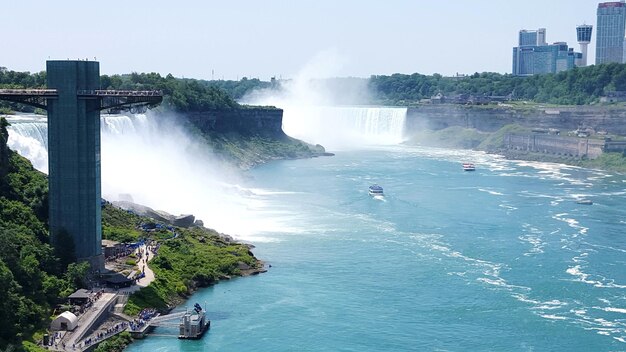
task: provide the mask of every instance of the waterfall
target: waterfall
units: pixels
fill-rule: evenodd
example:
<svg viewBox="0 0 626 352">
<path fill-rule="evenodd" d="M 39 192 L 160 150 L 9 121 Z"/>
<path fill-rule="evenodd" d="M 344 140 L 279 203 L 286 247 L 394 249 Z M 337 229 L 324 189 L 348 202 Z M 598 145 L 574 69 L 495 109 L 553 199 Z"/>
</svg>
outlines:
<svg viewBox="0 0 626 352">
<path fill-rule="evenodd" d="M 8 116 L 7 121 L 11 124 L 8 128 L 9 134 L 8 145 L 11 149 L 16 151 L 21 155 L 29 159 L 35 168 L 45 173 L 48 173 L 48 133 L 47 118 L 39 115 L 18 115 L 16 116 Z M 105 140 L 110 136 L 128 134 L 135 134 L 138 129 L 144 129 L 149 126 L 145 115 L 126 116 L 124 115 L 102 115 L 101 120 L 101 132 Z"/>
<path fill-rule="evenodd" d="M 29 159 L 35 168 L 45 173 L 48 173 L 48 158 L 47 149 L 48 145 L 47 124 L 47 118 L 37 115 L 19 115 L 15 116 L 7 116 L 7 121 L 11 124 L 8 128 L 9 135 L 8 142 L 9 148 L 16 151 L 21 155 Z"/>
<path fill-rule="evenodd" d="M 264 230 L 281 230 L 274 222 L 259 214 L 254 207 L 260 205 L 255 193 L 242 186 L 243 180 L 237 170 L 216 160 L 204 139 L 185 130 L 174 115 L 152 116 L 148 113 L 133 115 L 101 115 L 101 168 L 102 196 L 108 200 L 131 199 L 137 203 L 174 214 L 193 214 L 213 228 L 244 238 Z M 47 119 L 40 116 L 9 116 L 9 147 L 31 160 L 36 168 L 47 173 Z"/>
<path fill-rule="evenodd" d="M 284 106 L 283 129 L 290 136 L 315 144 L 320 144 L 331 150 L 351 148 L 372 145 L 384 145 L 397 144 L 403 141 L 403 134 L 406 116 L 406 108 L 386 107 L 341 107 L 319 106 Z"/>
</svg>

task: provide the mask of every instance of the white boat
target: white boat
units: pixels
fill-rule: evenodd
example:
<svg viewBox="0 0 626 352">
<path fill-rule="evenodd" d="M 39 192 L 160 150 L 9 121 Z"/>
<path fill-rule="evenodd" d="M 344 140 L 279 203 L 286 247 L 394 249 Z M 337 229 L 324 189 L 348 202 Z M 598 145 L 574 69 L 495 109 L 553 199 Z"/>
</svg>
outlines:
<svg viewBox="0 0 626 352">
<path fill-rule="evenodd" d="M 591 205 L 593 204 L 592 200 L 588 199 L 581 199 L 575 202 L 578 204 L 587 205 Z"/>
<path fill-rule="evenodd" d="M 464 171 L 475 171 L 475 165 L 472 163 L 463 163 L 462 166 Z"/>
<path fill-rule="evenodd" d="M 384 196 L 383 189 L 382 187 L 376 184 L 369 186 L 368 192 L 370 196 Z"/>
</svg>

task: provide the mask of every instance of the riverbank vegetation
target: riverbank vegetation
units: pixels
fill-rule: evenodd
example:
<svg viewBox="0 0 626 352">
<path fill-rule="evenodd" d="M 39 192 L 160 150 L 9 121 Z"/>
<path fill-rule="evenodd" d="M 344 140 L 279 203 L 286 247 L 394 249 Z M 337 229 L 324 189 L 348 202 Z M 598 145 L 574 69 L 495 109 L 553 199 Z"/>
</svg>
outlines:
<svg viewBox="0 0 626 352">
<path fill-rule="evenodd" d="M 249 270 L 262 269 L 262 263 L 257 261 L 246 245 L 232 241 L 228 238 L 212 230 L 198 227 L 185 229 L 181 228 L 175 229 L 177 237 L 161 241 L 157 256 L 149 262 L 150 268 L 154 271 L 156 280 L 147 287 L 142 289 L 131 296 L 125 308 L 125 312 L 132 315 L 136 314 L 143 308 L 156 308 L 165 312 L 185 299 L 199 287 L 206 287 L 216 283 L 220 280 L 240 275 Z M 159 237 L 159 232 L 150 234 L 150 238 Z"/>
<path fill-rule="evenodd" d="M 0 248 L 0 311 L 0 350 L 33 350 L 36 346 L 33 336 L 41 336 L 55 313 L 54 308 L 76 289 L 84 286 L 88 271 L 87 263 L 74 263 L 67 253 L 59 253 L 50 246 L 47 227 L 48 217 L 48 184 L 46 175 L 34 169 L 31 163 L 7 147 L 7 121 L 0 118 Z M 145 232 L 137 228 L 139 224 L 153 221 L 106 204 L 102 209 L 103 238 L 121 241 L 135 241 L 140 238 L 156 239 L 161 243 L 158 256 L 149 263 L 157 276 L 156 281 L 130 298 L 127 312 L 134 313 L 145 307 L 153 307 L 165 309 L 180 301 L 198 287 L 210 285 L 224 278 L 244 273 L 261 265 L 249 250 L 248 246 L 231 241 L 228 237 L 204 228 L 179 229 Z"/>
<path fill-rule="evenodd" d="M 220 234 L 213 230 L 202 227 L 181 228 L 165 226 L 148 226 L 149 231 L 138 231 L 140 224 L 155 224 L 154 220 L 120 209 L 108 203 L 104 205 L 102 214 L 104 238 L 117 241 L 136 240 L 141 239 L 158 242 L 158 254 L 148 264 L 155 274 L 156 279 L 150 285 L 131 295 L 124 311 L 132 316 L 145 308 L 156 308 L 162 311 L 166 311 L 186 298 L 198 288 L 212 285 L 223 279 L 244 274 L 248 272 L 262 269 L 262 263 L 255 258 L 247 245 L 233 241 L 230 237 Z"/>
<path fill-rule="evenodd" d="M 20 350 L 22 343 L 31 339 L 32 335 L 46 326 L 56 304 L 75 290 L 82 282 L 85 277 L 87 266 L 83 264 L 69 263 L 56 252 L 49 243 L 47 228 L 48 210 L 48 187 L 46 175 L 34 169 L 29 161 L 6 147 L 6 120 L 0 118 L 0 188 L 0 264 L 0 326 L 0 350 L 10 348 Z"/>
<path fill-rule="evenodd" d="M 311 145 L 297 139 L 286 136 L 283 138 L 273 138 L 258 136 L 247 136 L 233 133 L 227 134 L 210 133 L 204 135 L 211 147 L 218 155 L 223 156 L 227 161 L 237 165 L 241 169 L 249 169 L 253 167 L 273 160 L 307 158 L 323 155 L 325 151 L 324 147 L 320 145 Z"/>
<path fill-rule="evenodd" d="M 612 64 L 595 65 L 580 67 L 554 74 L 539 74 L 527 77 L 514 76 L 510 74 L 504 74 L 484 72 L 461 77 L 444 77 L 438 74 L 429 75 L 411 74 L 376 75 L 370 78 L 370 87 L 378 103 L 388 105 L 410 105 L 431 97 L 438 93 L 445 95 L 465 94 L 487 96 L 509 96 L 513 99 L 533 101 L 539 103 L 549 103 L 563 105 L 580 105 L 598 102 L 599 97 L 610 91 L 626 91 L 626 64 L 610 63 Z"/>
</svg>

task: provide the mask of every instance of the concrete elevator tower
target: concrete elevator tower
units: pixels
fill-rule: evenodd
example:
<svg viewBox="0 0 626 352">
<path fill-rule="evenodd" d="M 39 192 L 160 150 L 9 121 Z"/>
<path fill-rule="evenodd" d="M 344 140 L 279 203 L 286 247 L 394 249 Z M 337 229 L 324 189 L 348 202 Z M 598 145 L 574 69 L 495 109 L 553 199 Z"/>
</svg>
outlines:
<svg viewBox="0 0 626 352">
<path fill-rule="evenodd" d="M 132 91 L 102 90 L 100 85 L 99 62 L 62 60 L 64 61 L 47 61 L 47 89 L 0 89 L 0 99 L 29 105 L 48 110 L 49 206 L 49 231 L 51 244 L 56 248 L 74 248 L 74 253 L 78 261 L 88 261 L 95 270 L 104 269 L 104 260 L 101 249 L 102 232 L 101 225 L 101 174 L 100 133 L 100 111 L 107 109 L 123 110 L 128 109 L 142 110 L 160 103 L 163 97 L 161 91 Z"/>
<path fill-rule="evenodd" d="M 53 246 L 68 246 L 67 241 L 72 240 L 78 260 L 86 260 L 96 267 L 104 267 L 104 261 L 101 249 L 102 234 L 101 229 L 101 177 L 100 154 L 100 101 L 80 97 L 76 92 L 100 89 L 99 62 L 90 61 L 47 61 L 47 88 L 57 90 L 58 98 L 48 100 L 48 133 L 49 171 L 49 229 Z"/>
<path fill-rule="evenodd" d="M 592 35 L 592 29 L 593 29 L 592 25 L 580 25 L 576 27 L 577 37 L 577 42 L 579 43 L 581 52 L 583 57 L 576 62 L 576 66 L 581 66 L 579 67 L 587 66 L 587 54 L 588 44 L 590 43 Z"/>
</svg>

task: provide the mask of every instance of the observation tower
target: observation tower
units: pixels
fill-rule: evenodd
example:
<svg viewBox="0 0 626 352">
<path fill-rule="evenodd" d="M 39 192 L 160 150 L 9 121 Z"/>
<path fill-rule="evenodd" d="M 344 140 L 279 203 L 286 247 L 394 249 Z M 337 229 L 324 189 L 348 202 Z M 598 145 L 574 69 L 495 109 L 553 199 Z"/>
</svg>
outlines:
<svg viewBox="0 0 626 352">
<path fill-rule="evenodd" d="M 583 57 L 575 64 L 578 66 L 587 66 L 587 53 L 588 45 L 591 41 L 593 25 L 580 25 L 576 27 L 577 37 L 577 42 L 579 43 L 581 52 Z"/>
<path fill-rule="evenodd" d="M 101 244 L 102 237 L 101 216 L 100 111 L 108 109 L 146 109 L 162 102 L 162 93 L 158 91 L 132 91 L 102 90 L 100 85 L 99 62 L 93 61 L 72 60 L 47 61 L 47 89 L 0 89 L 0 99 L 32 106 L 47 110 L 49 171 L 49 228 L 51 244 L 56 248 L 73 248 L 77 261 L 88 261 L 94 270 L 102 270 L 104 266 Z"/>
</svg>

